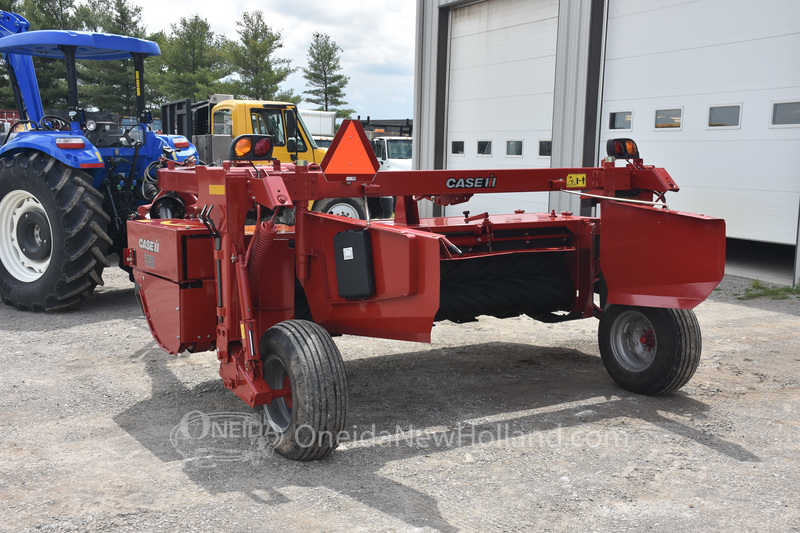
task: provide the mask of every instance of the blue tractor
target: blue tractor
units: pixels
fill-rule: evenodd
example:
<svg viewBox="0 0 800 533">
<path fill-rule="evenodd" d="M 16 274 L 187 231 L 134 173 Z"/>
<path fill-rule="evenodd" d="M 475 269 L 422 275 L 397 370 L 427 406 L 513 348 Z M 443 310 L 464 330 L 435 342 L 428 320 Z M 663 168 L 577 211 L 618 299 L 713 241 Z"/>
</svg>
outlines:
<svg viewBox="0 0 800 533">
<path fill-rule="evenodd" d="M 20 309 L 39 311 L 73 307 L 89 296 L 97 285 L 102 283 L 102 270 L 109 265 L 108 255 L 121 252 L 126 243 L 126 220 L 141 205 L 151 202 L 158 191 L 156 168 L 172 160 L 176 164 L 193 164 L 198 156 L 195 148 L 185 136 L 156 134 L 151 128 L 151 117 L 145 106 L 143 63 L 146 57 L 160 55 L 159 46 L 154 42 L 120 35 L 60 30 L 29 31 L 29 22 L 17 14 L 0 11 L 0 53 L 8 71 L 20 118 L 0 140 L 0 299 Z M 133 60 L 138 116 L 135 124 L 121 126 L 115 122 L 94 121 L 79 103 L 76 60 Z M 45 115 L 34 70 L 33 56 L 64 59 L 68 92 L 66 113 Z"/>
</svg>

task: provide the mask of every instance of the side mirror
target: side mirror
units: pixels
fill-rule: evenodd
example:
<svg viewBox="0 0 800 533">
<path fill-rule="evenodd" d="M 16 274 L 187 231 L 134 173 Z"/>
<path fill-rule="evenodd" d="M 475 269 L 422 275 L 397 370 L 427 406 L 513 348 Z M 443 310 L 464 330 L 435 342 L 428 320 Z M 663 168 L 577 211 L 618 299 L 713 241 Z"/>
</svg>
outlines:
<svg viewBox="0 0 800 533">
<path fill-rule="evenodd" d="M 287 138 L 291 139 L 297 137 L 297 119 L 294 111 L 290 110 L 285 111 L 286 132 Z M 287 147 L 288 151 L 297 151 L 294 149 L 288 149 L 288 142 Z"/>
<path fill-rule="evenodd" d="M 293 137 L 289 137 L 286 142 L 286 146 L 287 152 L 292 153 L 293 153 L 297 152 L 297 143 L 295 138 Z"/>
</svg>

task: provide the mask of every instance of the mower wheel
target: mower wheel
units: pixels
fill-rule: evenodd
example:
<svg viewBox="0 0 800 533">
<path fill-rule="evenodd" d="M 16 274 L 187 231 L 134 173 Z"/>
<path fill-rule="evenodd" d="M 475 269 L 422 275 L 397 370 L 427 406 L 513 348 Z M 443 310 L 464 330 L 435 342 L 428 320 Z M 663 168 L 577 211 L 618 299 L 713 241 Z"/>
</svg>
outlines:
<svg viewBox="0 0 800 533">
<path fill-rule="evenodd" d="M 0 297 L 4 302 L 21 310 L 45 311 L 71 307 L 88 297 L 96 286 L 102 283 L 102 270 L 109 265 L 105 253 L 111 241 L 105 230 L 110 218 L 102 209 L 102 194 L 93 187 L 91 178 L 82 171 L 72 168 L 41 152 L 25 152 L 0 160 Z"/>
<path fill-rule="evenodd" d="M 295 460 L 313 460 L 325 457 L 337 447 L 339 434 L 344 429 L 348 404 L 347 380 L 344 365 L 340 354 L 330 335 L 320 325 L 302 320 L 289 320 L 273 326 L 262 336 L 259 346 L 262 359 L 263 376 L 270 389 L 282 391 L 288 395 L 273 399 L 271 403 L 261 406 L 263 418 L 270 426 L 267 434 L 273 449 L 284 457 Z"/>
<path fill-rule="evenodd" d="M 698 367 L 701 353 L 701 333 L 695 314 L 689 310 L 640 307 L 617 305 L 608 305 L 601 316 L 598 335 L 600 352 L 604 365 L 611 376 L 620 386 L 635 393 L 649 395 L 663 395 L 678 389 L 689 381 Z"/>
<path fill-rule="evenodd" d="M 334 199 L 323 199 L 315 202 L 312 207 L 313 211 L 337 215 L 357 219 L 366 220 L 367 217 L 366 208 L 362 200 L 357 198 L 338 198 Z"/>
</svg>

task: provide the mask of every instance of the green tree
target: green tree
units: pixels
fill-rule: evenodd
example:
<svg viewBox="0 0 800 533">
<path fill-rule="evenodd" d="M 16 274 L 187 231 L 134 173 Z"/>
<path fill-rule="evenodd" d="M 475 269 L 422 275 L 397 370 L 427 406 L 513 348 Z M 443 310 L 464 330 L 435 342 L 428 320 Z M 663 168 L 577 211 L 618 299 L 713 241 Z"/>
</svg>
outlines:
<svg viewBox="0 0 800 533">
<path fill-rule="evenodd" d="M 102 4 L 97 0 L 89 0 L 84 4 L 78 5 L 75 10 L 75 18 L 81 22 L 81 29 L 94 32 L 102 32 L 105 26 L 109 25 L 109 21 L 111 17 L 111 13 L 107 12 L 107 6 Z"/>
<path fill-rule="evenodd" d="M 103 112 L 115 113 L 125 116 L 136 116 L 136 91 L 134 69 L 131 59 L 119 61 L 87 61 L 80 67 L 81 89 L 81 100 Z M 144 38 L 145 32 L 141 22 L 142 8 L 132 4 L 127 0 L 113 0 L 110 6 L 106 0 L 90 0 L 76 9 L 76 15 L 83 23 L 85 30 L 117 34 L 140 38 Z M 145 83 L 147 83 L 147 67 L 145 73 Z"/>
<path fill-rule="evenodd" d="M 210 95 L 220 90 L 220 80 L 230 74 L 232 69 L 223 52 L 229 45 L 225 38 L 214 33 L 206 20 L 196 15 L 190 18 L 182 18 L 179 24 L 172 24 L 170 35 L 154 36 L 161 48 L 161 61 L 154 64 L 158 71 L 150 76 L 166 100 L 175 100 L 187 98 L 195 100 L 204 100 Z"/>
<path fill-rule="evenodd" d="M 305 99 L 318 105 L 320 110 L 329 111 L 336 111 L 337 117 L 347 118 L 356 111 L 339 107 L 346 105 L 344 89 L 349 81 L 349 77 L 338 72 L 341 71 L 340 57 L 342 50 L 328 35 L 315 32 L 308 53 L 308 68 L 303 68 L 303 75 L 310 89 L 303 93 L 311 96 Z"/>
<path fill-rule="evenodd" d="M 261 11 L 243 12 L 241 20 L 237 21 L 239 40 L 228 44 L 228 52 L 232 66 L 237 74 L 237 78 L 228 81 L 227 86 L 230 92 L 239 98 L 272 100 L 281 99 L 299 102 L 302 98 L 294 95 L 292 90 L 280 91 L 279 86 L 296 68 L 290 67 L 290 60 L 274 57 L 275 52 L 282 47 L 281 32 L 272 30 L 266 22 Z"/>
<path fill-rule="evenodd" d="M 7 110 L 11 110 L 16 109 L 16 103 L 14 99 L 10 84 L 10 80 L 5 67 L 4 63 L 0 60 L 0 109 Z M 18 13 L 21 8 L 21 2 L 17 0 L 0 0 L 0 10 L 9 12 Z"/>
<path fill-rule="evenodd" d="M 161 55 L 152 57 L 146 60 L 145 65 L 145 83 L 147 104 L 150 108 L 159 107 L 161 103 L 168 101 L 167 92 L 164 86 L 166 78 L 168 77 L 166 64 L 163 56 L 167 39 L 167 35 L 162 31 L 147 35 L 146 38 L 157 43 L 160 47 Z"/>
<path fill-rule="evenodd" d="M 0 10 L 17 13 L 18 6 L 21 2 L 19 0 L 0 0 Z"/>
</svg>

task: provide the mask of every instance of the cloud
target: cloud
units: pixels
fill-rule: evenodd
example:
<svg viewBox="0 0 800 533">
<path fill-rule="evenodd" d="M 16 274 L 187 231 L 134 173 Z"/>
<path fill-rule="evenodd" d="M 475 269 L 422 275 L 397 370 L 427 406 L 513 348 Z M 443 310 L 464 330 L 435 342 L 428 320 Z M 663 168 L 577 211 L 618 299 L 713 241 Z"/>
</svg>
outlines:
<svg viewBox="0 0 800 533">
<path fill-rule="evenodd" d="M 369 63 L 354 63 L 349 70 L 351 74 L 356 72 L 361 74 L 377 76 L 413 77 L 413 65 L 398 62 L 394 63 L 385 62 Z"/>
<path fill-rule="evenodd" d="M 328 34 L 343 50 L 341 59 L 344 74 L 351 76 L 347 91 L 348 106 L 375 117 L 410 117 L 412 112 L 415 25 L 416 0 L 296 0 L 289 2 L 282 0 L 262 0 L 257 3 L 244 0 L 226 0 L 224 6 L 217 0 L 172 0 L 168 7 L 154 0 L 138 0 L 143 8 L 143 19 L 148 31 L 170 31 L 170 24 L 197 14 L 208 21 L 213 31 L 230 39 L 238 38 L 236 22 L 243 12 L 262 11 L 270 27 L 281 32 L 283 47 L 277 52 L 276 57 L 290 59 L 294 68 L 307 66 L 307 51 L 315 32 Z M 292 88 L 297 95 L 305 91 L 305 82 L 300 72 L 289 77 L 283 88 Z"/>
</svg>

